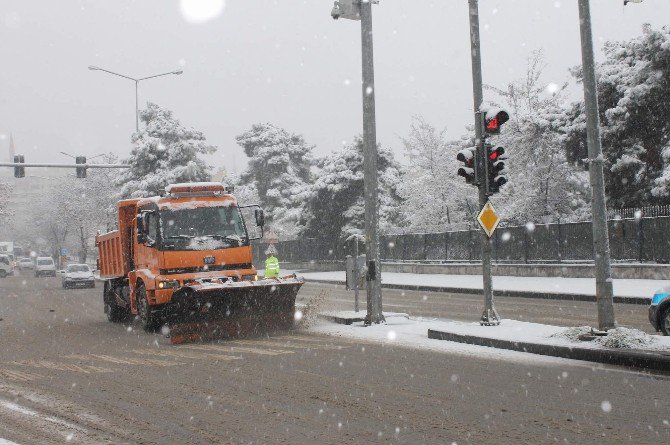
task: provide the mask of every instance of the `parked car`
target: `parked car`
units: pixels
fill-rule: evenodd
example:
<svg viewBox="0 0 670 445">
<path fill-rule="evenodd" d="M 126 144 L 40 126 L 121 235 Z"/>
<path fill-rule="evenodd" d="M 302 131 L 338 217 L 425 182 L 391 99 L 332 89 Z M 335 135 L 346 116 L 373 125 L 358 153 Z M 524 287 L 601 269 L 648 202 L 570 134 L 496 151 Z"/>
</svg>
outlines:
<svg viewBox="0 0 670 445">
<path fill-rule="evenodd" d="M 77 287 L 86 287 L 95 288 L 95 281 L 93 273 L 87 264 L 70 264 L 62 273 L 62 288 Z"/>
<path fill-rule="evenodd" d="M 35 270 L 35 277 L 44 276 L 51 276 L 56 277 L 56 268 L 53 259 L 50 257 L 38 257 L 36 261 Z"/>
<path fill-rule="evenodd" d="M 7 255 L 0 255 L 0 278 L 3 278 L 9 275 L 12 275 L 13 271 L 13 266 L 11 258 Z"/>
<path fill-rule="evenodd" d="M 28 258 L 21 258 L 18 263 L 18 266 L 20 270 L 29 269 L 34 269 L 34 264 L 32 259 Z"/>
<path fill-rule="evenodd" d="M 666 336 L 670 335 L 670 286 L 657 290 L 652 299 L 652 300 L 649 310 L 649 319 L 652 325 L 657 331 L 661 331 Z"/>
</svg>

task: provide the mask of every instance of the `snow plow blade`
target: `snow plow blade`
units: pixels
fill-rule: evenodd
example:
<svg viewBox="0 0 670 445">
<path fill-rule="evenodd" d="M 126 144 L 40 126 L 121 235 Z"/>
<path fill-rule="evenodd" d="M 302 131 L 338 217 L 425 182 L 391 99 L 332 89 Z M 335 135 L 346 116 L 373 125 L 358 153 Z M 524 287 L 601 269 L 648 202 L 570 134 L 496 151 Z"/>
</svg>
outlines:
<svg viewBox="0 0 670 445">
<path fill-rule="evenodd" d="M 272 278 L 255 281 L 198 281 L 185 285 L 174 293 L 170 304 L 168 322 L 168 335 L 172 344 L 177 344 L 243 336 L 261 332 L 289 329 L 293 326 L 296 296 L 304 280 L 292 275 L 281 278 Z"/>
</svg>

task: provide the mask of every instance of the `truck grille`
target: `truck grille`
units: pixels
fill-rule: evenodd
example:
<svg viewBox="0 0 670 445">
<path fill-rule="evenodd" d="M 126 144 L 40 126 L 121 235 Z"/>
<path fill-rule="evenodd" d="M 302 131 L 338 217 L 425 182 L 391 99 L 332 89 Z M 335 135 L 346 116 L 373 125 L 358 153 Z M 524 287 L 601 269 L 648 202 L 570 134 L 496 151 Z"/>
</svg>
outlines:
<svg viewBox="0 0 670 445">
<path fill-rule="evenodd" d="M 212 265 L 207 266 L 193 267 L 182 268 L 168 269 L 160 269 L 159 272 L 162 275 L 169 275 L 191 273 L 205 272 L 218 271 L 228 270 L 249 269 L 253 268 L 251 263 L 242 263 L 240 264 Z"/>
</svg>

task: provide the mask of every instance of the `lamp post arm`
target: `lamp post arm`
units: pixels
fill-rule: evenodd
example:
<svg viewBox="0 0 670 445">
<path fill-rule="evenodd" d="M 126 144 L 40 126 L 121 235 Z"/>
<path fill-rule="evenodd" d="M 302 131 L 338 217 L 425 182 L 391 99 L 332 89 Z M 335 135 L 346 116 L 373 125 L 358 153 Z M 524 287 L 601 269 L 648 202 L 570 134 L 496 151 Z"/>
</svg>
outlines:
<svg viewBox="0 0 670 445">
<path fill-rule="evenodd" d="M 92 70 L 97 70 L 105 72 L 134 81 L 136 82 L 142 79 L 137 79 L 118 73 L 102 68 L 97 67 Z"/>
<path fill-rule="evenodd" d="M 177 72 L 171 71 L 173 72 L 168 72 L 160 74 L 149 76 L 137 79 L 135 79 L 139 82 L 140 81 L 158 77 L 174 74 L 182 74 Z"/>
</svg>

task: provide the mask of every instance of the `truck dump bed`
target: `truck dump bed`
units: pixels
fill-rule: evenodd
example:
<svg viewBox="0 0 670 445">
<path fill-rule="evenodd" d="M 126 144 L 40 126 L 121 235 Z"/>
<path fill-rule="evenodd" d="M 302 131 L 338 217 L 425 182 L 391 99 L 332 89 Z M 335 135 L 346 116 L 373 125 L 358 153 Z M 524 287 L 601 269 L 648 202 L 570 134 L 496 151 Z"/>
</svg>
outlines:
<svg viewBox="0 0 670 445">
<path fill-rule="evenodd" d="M 130 265 L 132 258 L 131 245 L 133 234 L 133 221 L 137 212 L 137 203 L 140 199 L 129 199 L 118 202 L 118 225 L 119 229 L 103 234 L 96 236 L 96 244 L 99 250 L 99 261 L 100 277 L 108 279 L 126 277 L 130 271 Z"/>
<path fill-rule="evenodd" d="M 101 278 L 118 278 L 126 276 L 128 272 L 125 267 L 128 263 L 124 256 L 121 236 L 119 230 L 116 230 L 99 236 L 96 239 L 99 252 L 99 265 Z"/>
</svg>

